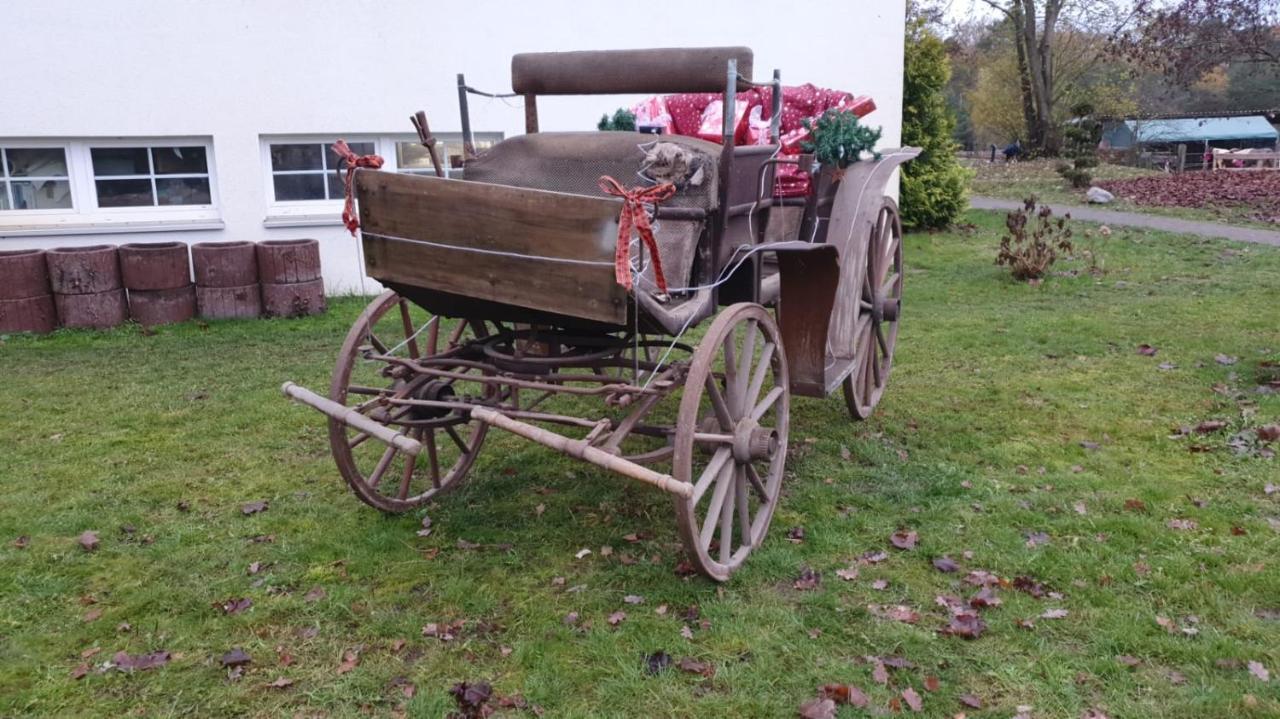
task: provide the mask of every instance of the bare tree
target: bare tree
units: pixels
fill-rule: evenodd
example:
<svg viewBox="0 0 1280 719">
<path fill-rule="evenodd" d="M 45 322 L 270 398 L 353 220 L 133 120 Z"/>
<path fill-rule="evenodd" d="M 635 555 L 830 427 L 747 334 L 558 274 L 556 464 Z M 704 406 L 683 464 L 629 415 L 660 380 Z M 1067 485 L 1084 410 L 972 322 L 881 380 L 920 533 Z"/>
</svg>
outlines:
<svg viewBox="0 0 1280 719">
<path fill-rule="evenodd" d="M 1184 86 L 1192 84 L 1223 63 L 1254 63 L 1280 65 L 1280 0 L 1135 0 L 1135 12 L 1141 19 L 1137 26 L 1117 34 L 1113 42 L 1113 50 L 1126 59 L 1159 71 Z"/>
<path fill-rule="evenodd" d="M 1134 16 L 1134 9 L 1127 10 L 1112 0 L 978 0 L 1003 15 L 1014 37 L 1020 73 L 1023 110 L 1027 125 L 1028 143 L 1032 150 L 1051 155 L 1057 155 L 1062 145 L 1055 114 L 1057 102 L 1063 95 L 1058 85 L 1064 78 L 1058 61 L 1062 25 L 1067 24 L 1084 32 L 1099 34 L 1115 34 L 1128 25 Z M 1074 72 L 1083 72 L 1100 59 L 1095 55 L 1088 61 L 1078 58 L 1070 64 Z"/>
</svg>

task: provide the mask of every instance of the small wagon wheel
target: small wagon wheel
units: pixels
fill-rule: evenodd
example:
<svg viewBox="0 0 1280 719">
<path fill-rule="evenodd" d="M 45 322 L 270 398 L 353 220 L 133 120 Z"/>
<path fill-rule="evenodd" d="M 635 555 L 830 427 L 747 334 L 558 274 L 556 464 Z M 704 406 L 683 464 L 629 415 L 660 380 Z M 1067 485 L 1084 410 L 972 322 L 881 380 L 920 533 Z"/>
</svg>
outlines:
<svg viewBox="0 0 1280 719">
<path fill-rule="evenodd" d="M 412 372 L 413 361 L 428 359 L 461 346 L 468 340 L 490 334 L 484 322 L 448 319 L 426 314 L 391 290 L 372 300 L 350 329 L 337 360 L 328 398 L 345 406 L 358 408 L 363 414 L 419 441 L 424 449 L 416 458 L 383 444 L 337 420 L 329 420 L 330 447 L 338 469 L 359 499 L 383 512 L 398 513 L 417 507 L 459 484 L 473 464 L 484 439 L 488 425 L 470 419 L 470 410 L 390 404 L 387 399 L 458 401 L 470 397 L 487 397 L 493 392 L 488 385 L 464 379 L 437 379 Z M 442 367 L 456 373 L 479 375 L 480 369 L 462 364 Z"/>
<path fill-rule="evenodd" d="M 762 542 L 779 499 L 787 449 L 790 394 L 788 370 L 779 331 L 770 313 L 758 304 L 742 303 L 725 308 L 713 321 L 694 354 L 684 388 L 677 422 L 672 476 L 695 487 L 690 499 L 675 499 L 678 522 L 687 553 L 697 569 L 710 578 L 723 582 L 743 563 L 751 551 Z"/>
<path fill-rule="evenodd" d="M 871 415 L 883 394 L 889 378 L 898 331 L 903 283 L 902 227 L 896 202 L 885 196 L 867 245 L 867 262 L 859 300 L 860 306 L 854 335 L 856 346 L 853 372 L 844 379 L 843 393 L 850 412 L 855 419 L 866 419 Z"/>
</svg>

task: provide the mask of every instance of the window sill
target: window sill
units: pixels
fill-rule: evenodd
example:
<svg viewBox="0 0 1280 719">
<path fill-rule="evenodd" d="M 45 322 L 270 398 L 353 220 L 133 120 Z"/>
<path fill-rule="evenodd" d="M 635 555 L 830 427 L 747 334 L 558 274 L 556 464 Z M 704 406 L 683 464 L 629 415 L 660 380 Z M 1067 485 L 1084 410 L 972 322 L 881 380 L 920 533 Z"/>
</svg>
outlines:
<svg viewBox="0 0 1280 719">
<path fill-rule="evenodd" d="M 263 220 L 263 227 L 271 228 L 308 227 L 331 226 L 343 226 L 339 210 L 337 214 L 331 212 L 322 214 L 291 214 L 269 215 Z"/>
<path fill-rule="evenodd" d="M 0 224 L 0 238 L 72 235 L 82 235 L 209 230 L 220 230 L 225 228 L 224 222 L 216 217 L 195 219 L 164 219 L 99 221 L 72 221 L 42 222 L 26 224 Z"/>
</svg>

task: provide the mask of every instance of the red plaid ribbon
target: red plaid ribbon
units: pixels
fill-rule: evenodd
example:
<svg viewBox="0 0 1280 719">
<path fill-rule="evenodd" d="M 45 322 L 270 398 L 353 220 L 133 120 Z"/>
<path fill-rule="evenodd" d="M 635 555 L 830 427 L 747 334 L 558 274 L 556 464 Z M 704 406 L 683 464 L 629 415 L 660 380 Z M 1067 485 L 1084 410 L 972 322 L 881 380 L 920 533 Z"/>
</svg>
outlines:
<svg viewBox="0 0 1280 719">
<path fill-rule="evenodd" d="M 619 218 L 619 231 L 615 257 L 615 274 L 618 283 L 628 290 L 632 289 L 631 265 L 629 259 L 629 246 L 633 228 L 652 255 L 655 279 L 660 292 L 667 293 L 667 284 L 662 270 L 658 247 L 644 205 L 649 204 L 655 205 L 673 196 L 676 190 L 672 183 L 664 183 L 650 187 L 626 189 L 612 177 L 606 175 L 599 178 L 599 188 L 607 194 L 622 198 L 624 202 Z"/>
<path fill-rule="evenodd" d="M 365 167 L 375 169 L 381 168 L 384 162 L 383 158 L 377 155 L 371 155 L 357 156 L 343 139 L 338 139 L 332 147 L 335 154 L 347 163 L 345 181 L 345 202 L 342 217 L 344 224 L 354 238 L 359 225 L 354 209 L 353 179 L 357 168 Z"/>
</svg>

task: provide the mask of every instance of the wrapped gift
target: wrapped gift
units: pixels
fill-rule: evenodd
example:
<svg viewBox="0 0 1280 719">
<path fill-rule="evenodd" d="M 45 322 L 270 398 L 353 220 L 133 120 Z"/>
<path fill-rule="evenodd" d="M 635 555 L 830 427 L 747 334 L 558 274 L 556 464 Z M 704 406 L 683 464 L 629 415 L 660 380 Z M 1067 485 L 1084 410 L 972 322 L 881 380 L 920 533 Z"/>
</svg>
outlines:
<svg viewBox="0 0 1280 719">
<path fill-rule="evenodd" d="M 660 128 L 660 134 L 670 134 L 674 132 L 673 121 L 667 107 L 666 98 L 659 96 L 647 98 L 630 109 L 635 114 L 636 128 Z"/>
<path fill-rule="evenodd" d="M 702 139 L 714 142 L 721 142 L 724 135 L 723 101 L 718 98 L 706 105 L 702 112 L 700 124 L 696 136 Z M 746 133 L 746 125 L 748 112 L 751 104 L 749 99 L 736 99 L 735 104 L 735 116 L 733 121 L 735 144 L 743 144 L 737 141 L 740 135 Z"/>
</svg>

